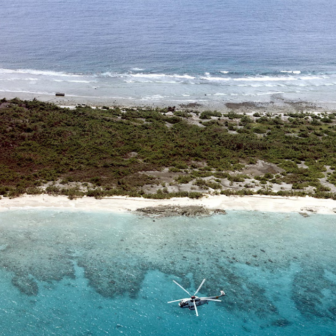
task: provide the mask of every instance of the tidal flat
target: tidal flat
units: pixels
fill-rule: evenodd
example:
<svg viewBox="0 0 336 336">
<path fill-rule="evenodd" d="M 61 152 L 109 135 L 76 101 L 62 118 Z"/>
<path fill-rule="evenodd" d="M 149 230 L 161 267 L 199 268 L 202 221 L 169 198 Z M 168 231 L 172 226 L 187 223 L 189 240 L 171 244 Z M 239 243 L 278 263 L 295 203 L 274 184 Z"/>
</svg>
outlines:
<svg viewBox="0 0 336 336">
<path fill-rule="evenodd" d="M 0 319 L 2 335 L 101 335 L 122 333 L 126 335 L 177 335 L 182 331 L 197 335 L 334 335 L 336 315 L 336 268 L 335 264 L 336 242 L 335 217 L 331 215 L 312 214 L 307 218 L 295 213 L 267 213 L 252 211 L 227 211 L 226 215 L 219 214 L 202 218 L 192 218 L 179 216 L 155 219 L 130 213 L 86 212 L 82 211 L 26 209 L 0 212 Z M 217 295 L 222 288 L 226 294 L 221 303 L 210 303 L 199 308 L 199 319 L 192 311 L 180 309 L 177 304 L 168 305 L 167 301 L 183 298 L 186 294 L 171 281 L 175 279 L 191 292 L 195 291 L 203 278 L 207 278 L 200 295 Z"/>
</svg>

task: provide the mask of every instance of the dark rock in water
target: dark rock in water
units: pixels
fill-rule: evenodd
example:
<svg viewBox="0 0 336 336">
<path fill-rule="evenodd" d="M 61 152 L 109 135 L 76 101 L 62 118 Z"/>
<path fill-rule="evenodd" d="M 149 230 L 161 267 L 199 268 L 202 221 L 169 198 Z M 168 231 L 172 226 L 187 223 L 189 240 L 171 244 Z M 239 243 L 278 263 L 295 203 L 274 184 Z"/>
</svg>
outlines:
<svg viewBox="0 0 336 336">
<path fill-rule="evenodd" d="M 304 212 L 303 212 L 299 212 L 300 215 L 306 218 L 310 216 L 306 213 Z"/>
<path fill-rule="evenodd" d="M 265 253 L 265 250 L 261 249 L 260 250 L 260 251 Z"/>
<path fill-rule="evenodd" d="M 272 322 L 273 327 L 274 326 L 281 327 L 285 327 L 291 325 L 291 322 L 285 319 L 278 319 L 280 320 L 276 320 Z"/>
<path fill-rule="evenodd" d="M 206 216 L 210 216 L 214 214 L 226 214 L 225 210 L 219 209 L 208 209 L 202 206 L 178 206 L 169 205 L 165 206 L 162 206 L 142 208 L 137 209 L 137 212 L 141 213 L 141 214 L 149 216 L 164 217 L 180 216 L 197 217 L 202 216 L 202 217 Z"/>
<path fill-rule="evenodd" d="M 226 211 L 222 209 L 216 209 L 214 210 L 213 210 L 215 214 L 221 214 L 226 215 Z"/>
<path fill-rule="evenodd" d="M 36 296 L 38 293 L 38 286 L 34 279 L 31 278 L 27 276 L 14 276 L 12 280 L 12 284 L 20 290 L 20 292 L 29 296 Z"/>
<path fill-rule="evenodd" d="M 242 326 L 243 330 L 249 333 L 252 331 L 251 329 L 243 325 Z"/>
<path fill-rule="evenodd" d="M 336 306 L 334 307 L 332 307 L 328 309 L 330 313 L 334 315 L 336 318 Z"/>
</svg>

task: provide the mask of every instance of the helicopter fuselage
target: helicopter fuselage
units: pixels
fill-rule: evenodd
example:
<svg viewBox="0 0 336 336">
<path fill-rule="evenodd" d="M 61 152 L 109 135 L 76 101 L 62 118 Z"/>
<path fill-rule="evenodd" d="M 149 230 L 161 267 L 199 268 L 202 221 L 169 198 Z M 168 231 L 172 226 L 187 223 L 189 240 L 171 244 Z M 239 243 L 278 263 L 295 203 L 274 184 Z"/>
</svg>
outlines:
<svg viewBox="0 0 336 336">
<path fill-rule="evenodd" d="M 182 308 L 188 308 L 191 310 L 195 310 L 194 301 L 197 307 L 205 304 L 208 304 L 208 299 L 213 300 L 213 299 L 217 299 L 222 296 L 225 295 L 224 292 L 221 292 L 221 295 L 217 296 L 207 297 L 197 297 L 196 295 L 194 299 L 190 298 L 183 299 L 179 302 L 179 306 Z"/>
<path fill-rule="evenodd" d="M 194 310 L 196 314 L 196 316 L 199 316 L 197 306 L 202 306 L 200 305 L 208 304 L 208 301 L 212 301 L 221 302 L 221 300 L 217 300 L 221 297 L 225 295 L 225 293 L 222 289 L 220 292 L 220 295 L 216 296 L 206 297 L 198 297 L 195 295 L 199 292 L 203 285 L 206 279 L 203 279 L 202 283 L 200 285 L 196 291 L 194 295 L 192 295 L 184 288 L 178 283 L 174 280 L 172 281 L 190 296 L 190 298 L 186 298 L 177 300 L 169 301 L 168 303 L 180 302 L 179 303 L 180 308 L 189 308 L 189 310 Z"/>
<path fill-rule="evenodd" d="M 203 305 L 208 303 L 208 301 L 204 300 L 206 298 L 202 298 L 196 297 L 195 300 L 188 299 L 184 299 L 180 301 L 179 306 L 182 308 L 189 308 L 191 310 L 195 310 L 194 304 L 193 301 L 195 301 L 196 306 L 198 306 Z"/>
</svg>

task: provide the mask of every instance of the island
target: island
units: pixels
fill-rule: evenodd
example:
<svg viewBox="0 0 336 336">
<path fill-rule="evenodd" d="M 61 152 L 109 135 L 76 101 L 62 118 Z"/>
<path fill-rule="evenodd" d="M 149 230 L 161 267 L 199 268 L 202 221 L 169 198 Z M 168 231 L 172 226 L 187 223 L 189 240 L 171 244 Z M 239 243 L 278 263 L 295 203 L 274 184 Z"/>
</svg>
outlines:
<svg viewBox="0 0 336 336">
<path fill-rule="evenodd" d="M 82 104 L 71 107 L 61 107 L 55 104 L 36 100 L 21 100 L 17 98 L 9 100 L 0 99 L 0 194 L 5 200 L 24 195 L 36 195 L 65 196 L 72 200 L 84 197 L 104 198 L 118 196 L 148 199 L 168 199 L 186 197 L 190 199 L 200 199 L 206 196 L 255 195 L 277 197 L 304 197 L 336 200 L 336 112 L 322 110 L 310 105 L 292 109 L 269 110 L 266 106 L 255 104 L 226 104 L 227 112 L 200 109 L 197 104 L 178 108 L 166 107 L 155 107 L 89 106 Z"/>
</svg>

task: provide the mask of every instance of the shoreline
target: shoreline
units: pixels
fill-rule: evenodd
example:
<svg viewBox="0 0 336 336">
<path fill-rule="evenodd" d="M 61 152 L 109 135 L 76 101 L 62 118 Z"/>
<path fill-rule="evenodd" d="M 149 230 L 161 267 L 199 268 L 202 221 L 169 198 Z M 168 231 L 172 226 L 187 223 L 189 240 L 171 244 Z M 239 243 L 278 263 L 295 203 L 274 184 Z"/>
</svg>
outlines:
<svg viewBox="0 0 336 336">
<path fill-rule="evenodd" d="M 186 206 L 202 206 L 206 209 L 211 210 L 219 209 L 224 210 L 271 212 L 290 213 L 297 212 L 303 215 L 314 214 L 332 214 L 336 215 L 336 201 L 329 199 L 319 199 L 311 197 L 292 197 L 270 196 L 255 195 L 251 196 L 207 196 L 200 199 L 180 198 L 176 198 L 161 200 L 138 198 L 119 196 L 111 197 L 98 200 L 90 197 L 85 197 L 74 200 L 70 200 L 65 196 L 61 196 L 39 195 L 35 196 L 29 195 L 25 195 L 13 199 L 3 198 L 0 201 L 0 212 L 13 210 L 32 209 L 56 209 L 82 211 L 105 211 L 117 213 L 121 213 L 136 212 L 138 209 L 146 207 L 157 207 L 170 205 L 183 207 Z"/>
<path fill-rule="evenodd" d="M 215 100 L 205 100 L 201 97 L 183 100 L 169 99 L 158 100 L 154 99 L 145 100 L 141 99 L 131 99 L 126 97 L 108 97 L 80 96 L 67 95 L 66 92 L 64 97 L 58 97 L 53 94 L 10 92 L 0 90 L 0 99 L 4 98 L 8 100 L 16 98 L 29 101 L 36 99 L 43 102 L 52 103 L 60 107 L 68 108 L 72 109 L 79 105 L 85 104 L 94 108 L 97 107 L 110 106 L 108 107 L 118 106 L 122 108 L 166 108 L 170 106 L 175 106 L 179 110 L 186 110 L 190 109 L 198 111 L 215 110 L 226 113 L 232 110 L 244 112 L 248 114 L 258 111 L 260 112 L 281 113 L 293 112 L 298 111 L 321 112 L 325 111 L 332 112 L 336 110 L 336 101 L 322 101 L 301 97 L 292 98 L 288 95 L 275 95 L 262 99 L 260 97 L 252 99 L 247 99 L 241 95 L 234 98 Z M 234 107 L 229 106 L 234 104 Z"/>
</svg>

